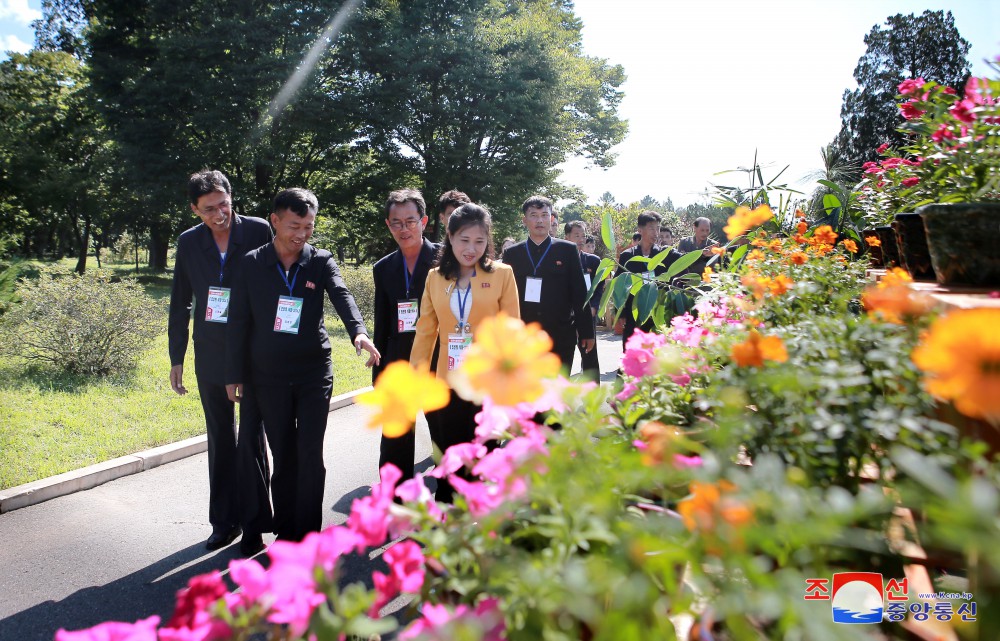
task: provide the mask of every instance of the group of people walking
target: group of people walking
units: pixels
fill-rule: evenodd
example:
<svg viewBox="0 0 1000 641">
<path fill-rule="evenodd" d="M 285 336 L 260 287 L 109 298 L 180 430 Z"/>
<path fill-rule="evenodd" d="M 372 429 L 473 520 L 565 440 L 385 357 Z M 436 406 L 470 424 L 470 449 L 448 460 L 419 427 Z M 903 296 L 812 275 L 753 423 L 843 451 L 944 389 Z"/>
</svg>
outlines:
<svg viewBox="0 0 1000 641">
<path fill-rule="evenodd" d="M 398 248 L 375 264 L 375 331 L 370 334 L 330 252 L 308 245 L 318 210 L 317 198 L 306 189 L 288 189 L 276 195 L 269 221 L 233 213 L 231 184 L 222 172 L 207 170 L 191 175 L 188 186 L 191 209 L 202 221 L 178 238 L 169 320 L 170 382 L 174 392 L 185 394 L 183 366 L 192 314 L 195 369 L 208 435 L 211 535 L 205 544 L 210 551 L 229 545 L 241 535 L 240 550 L 249 557 L 264 548 L 262 534 L 273 531 L 279 539 L 298 540 L 321 527 L 325 468 L 322 451 L 333 380 L 330 342 L 324 323 L 324 296 L 332 302 L 359 354 L 366 351 L 374 380 L 389 361 L 403 360 L 433 369 L 442 380 L 459 367 L 481 321 L 502 312 L 543 326 L 567 371 L 578 348 L 586 358 L 585 369 L 596 375 L 595 325 L 596 295 L 591 306 L 586 299 L 600 260 L 579 250 L 586 240 L 580 225 L 568 224 L 565 231 L 574 242 L 553 237 L 553 202 L 534 195 L 521 207 L 529 238 L 509 246 L 494 260 L 492 219 L 489 211 L 458 191 L 447 192 L 439 199 L 440 219 L 445 231 L 440 245 L 424 237 L 428 219 L 423 195 L 411 188 L 392 192 L 385 205 L 386 224 Z M 448 406 L 426 416 L 432 439 L 441 450 L 473 438 L 478 407 L 452 393 Z M 412 432 L 400 438 L 382 438 L 380 465 L 391 461 L 409 478 L 414 474 L 415 439 Z M 438 485 L 437 499 L 450 501 L 452 491 L 446 480 Z M 268 464 L 265 447 L 271 448 L 273 471 Z M 235 403 L 241 406 L 237 427 Z"/>
</svg>

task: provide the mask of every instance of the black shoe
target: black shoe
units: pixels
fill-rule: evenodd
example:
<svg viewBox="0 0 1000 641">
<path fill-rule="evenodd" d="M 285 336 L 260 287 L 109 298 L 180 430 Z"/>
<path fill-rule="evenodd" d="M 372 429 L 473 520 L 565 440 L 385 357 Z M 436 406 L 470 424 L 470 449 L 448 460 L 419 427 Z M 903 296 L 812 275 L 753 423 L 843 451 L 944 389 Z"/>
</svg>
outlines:
<svg viewBox="0 0 1000 641">
<path fill-rule="evenodd" d="M 227 530 L 214 530 L 212 534 L 207 540 L 205 546 L 206 550 L 212 551 L 220 549 L 229 545 L 241 534 L 241 528 L 237 526 Z"/>
<path fill-rule="evenodd" d="M 266 548 L 260 533 L 256 534 L 244 533 L 240 542 L 240 552 L 243 557 L 248 558 L 255 556 Z"/>
</svg>

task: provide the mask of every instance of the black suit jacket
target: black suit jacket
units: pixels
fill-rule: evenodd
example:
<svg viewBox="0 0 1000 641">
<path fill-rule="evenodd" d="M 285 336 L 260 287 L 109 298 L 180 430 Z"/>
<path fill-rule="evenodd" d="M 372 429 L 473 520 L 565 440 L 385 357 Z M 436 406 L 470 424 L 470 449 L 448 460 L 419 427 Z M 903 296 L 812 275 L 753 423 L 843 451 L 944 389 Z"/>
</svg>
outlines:
<svg viewBox="0 0 1000 641">
<path fill-rule="evenodd" d="M 421 302 L 428 272 L 432 267 L 440 246 L 424 238 L 423 243 L 410 282 L 410 289 L 407 294 L 403 256 L 399 249 L 379 260 L 373 267 L 373 275 L 375 288 L 373 342 L 381 355 L 380 365 L 373 367 L 372 376 L 373 382 L 385 367 L 391 362 L 398 360 L 409 360 L 412 347 L 416 332 L 399 333 L 397 318 L 397 301 L 415 299 Z"/>
<path fill-rule="evenodd" d="M 207 295 L 209 287 L 232 287 L 244 257 L 248 252 L 270 242 L 272 238 L 270 225 L 263 219 L 234 215 L 225 264 L 221 266 L 220 255 L 209 228 L 200 224 L 182 233 L 178 239 L 169 311 L 168 330 L 169 353 L 172 366 L 183 363 L 188 343 L 189 326 L 193 299 L 195 316 L 193 334 L 196 362 L 196 375 L 206 383 L 223 384 L 225 376 L 225 353 L 228 324 L 205 321 Z M 220 283 L 220 266 L 223 275 Z"/>
<path fill-rule="evenodd" d="M 298 334 L 275 332 L 274 327 L 279 297 L 289 295 L 273 242 L 251 252 L 245 257 L 232 294 L 229 333 L 227 337 L 226 383 L 248 383 L 244 379 L 245 367 L 248 360 L 253 383 L 269 385 L 283 385 L 313 381 L 332 376 L 331 348 L 324 321 L 324 293 L 328 296 L 348 331 L 351 342 L 358 334 L 368 334 L 355 301 L 345 284 L 331 253 L 306 244 L 298 261 L 293 265 L 288 280 L 294 280 L 291 296 L 304 299 Z"/>
<path fill-rule="evenodd" d="M 514 273 L 518 291 L 521 318 L 525 323 L 539 322 L 557 345 L 567 341 L 575 343 L 577 335 L 581 340 L 594 338 L 594 330 L 590 312 L 585 301 L 587 290 L 584 279 L 580 253 L 576 245 L 564 240 L 551 238 L 540 246 L 536 246 L 530 239 L 511 246 L 503 253 L 503 262 L 511 267 Z M 529 276 L 537 276 L 543 279 L 540 302 L 525 302 L 525 282 Z M 538 247 L 544 247 L 547 242 L 553 243 L 542 261 L 538 264 Z M 529 246 L 535 252 L 534 257 L 537 268 L 536 272 L 529 257 Z"/>
</svg>

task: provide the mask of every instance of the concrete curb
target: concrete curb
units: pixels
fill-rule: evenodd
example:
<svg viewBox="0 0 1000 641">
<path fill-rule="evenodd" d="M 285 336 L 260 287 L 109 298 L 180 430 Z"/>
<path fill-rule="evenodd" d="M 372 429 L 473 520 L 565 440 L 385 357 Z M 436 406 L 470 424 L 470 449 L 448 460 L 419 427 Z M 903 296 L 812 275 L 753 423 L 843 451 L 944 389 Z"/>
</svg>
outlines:
<svg viewBox="0 0 1000 641">
<path fill-rule="evenodd" d="M 174 443 L 156 447 L 131 455 L 121 457 L 4 490 L 0 490 L 0 514 L 46 501 L 53 498 L 92 488 L 107 482 L 207 451 L 207 437 L 202 435 Z M 330 412 L 353 404 L 358 395 L 372 389 L 371 386 L 333 397 L 330 406 Z"/>
</svg>

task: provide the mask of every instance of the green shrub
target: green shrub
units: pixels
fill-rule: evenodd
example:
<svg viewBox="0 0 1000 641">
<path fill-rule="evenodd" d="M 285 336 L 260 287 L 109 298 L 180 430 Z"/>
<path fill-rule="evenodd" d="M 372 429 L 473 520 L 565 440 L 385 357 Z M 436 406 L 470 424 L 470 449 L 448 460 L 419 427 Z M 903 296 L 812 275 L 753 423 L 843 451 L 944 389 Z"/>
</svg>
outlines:
<svg viewBox="0 0 1000 641">
<path fill-rule="evenodd" d="M 344 280 L 346 284 L 356 301 L 368 331 L 373 332 L 374 306 L 375 297 L 372 267 L 368 265 L 357 267 L 351 267 L 339 265 Z"/>
<path fill-rule="evenodd" d="M 126 279 L 113 282 L 107 274 L 54 276 L 43 272 L 37 281 L 20 280 L 15 291 L 15 297 L 19 302 L 8 310 L 0 325 L 0 351 L 23 359 L 51 364 L 68 373 L 105 375 L 129 369 L 160 329 L 157 322 L 162 316 L 162 309 L 133 279 Z"/>
</svg>

